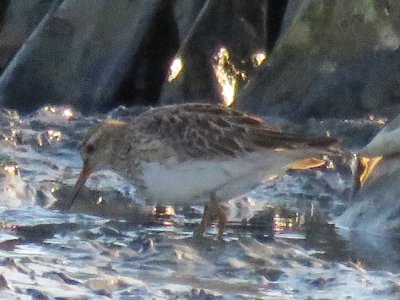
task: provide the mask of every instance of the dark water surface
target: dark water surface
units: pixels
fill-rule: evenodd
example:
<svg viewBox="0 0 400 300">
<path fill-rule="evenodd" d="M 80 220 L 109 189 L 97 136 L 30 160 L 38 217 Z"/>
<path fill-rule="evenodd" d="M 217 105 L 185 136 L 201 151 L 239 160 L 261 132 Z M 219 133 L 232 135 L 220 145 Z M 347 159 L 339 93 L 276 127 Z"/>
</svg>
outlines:
<svg viewBox="0 0 400 300">
<path fill-rule="evenodd" d="M 56 209 L 58 200 L 64 200 L 78 174 L 81 163 L 77 147 L 78 142 L 89 125 L 96 121 L 96 117 L 84 118 L 67 107 L 44 107 L 35 114 L 21 118 L 15 112 L 3 111 L 0 120 L 2 124 L 1 145 L 0 227 L 0 299 L 7 299 L 277 299 L 399 299 L 400 270 L 399 241 L 338 228 L 331 224 L 346 206 L 345 191 L 347 184 L 335 170 L 294 173 L 268 182 L 245 197 L 228 202 L 231 222 L 223 241 L 217 241 L 215 227 L 209 230 L 205 238 L 197 240 L 192 238 L 193 224 L 201 217 L 201 207 L 160 210 L 154 216 L 154 209 L 136 197 L 134 188 L 122 179 L 108 172 L 96 173 L 86 184 L 95 191 L 85 188 L 70 213 L 62 213 Z M 317 214 L 331 222 L 306 222 L 313 208 Z M 265 220 L 252 226 L 243 226 L 243 220 Z M 269 226 L 273 223 L 275 238 L 271 239 Z M 278 206 L 271 211 L 271 205 Z"/>
</svg>

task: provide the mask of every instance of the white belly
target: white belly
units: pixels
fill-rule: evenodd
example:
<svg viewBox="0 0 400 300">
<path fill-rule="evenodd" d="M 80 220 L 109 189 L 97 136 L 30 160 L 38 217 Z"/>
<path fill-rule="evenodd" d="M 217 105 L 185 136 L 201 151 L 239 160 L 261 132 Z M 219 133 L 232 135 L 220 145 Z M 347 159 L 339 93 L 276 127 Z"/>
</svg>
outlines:
<svg viewBox="0 0 400 300">
<path fill-rule="evenodd" d="M 201 160 L 188 161 L 181 163 L 169 163 L 163 164 L 154 162 L 143 165 L 143 170 L 144 180 L 147 187 L 147 196 L 156 201 L 167 204 L 184 203 L 189 204 L 209 200 L 211 193 L 215 193 L 218 198 L 222 200 L 227 200 L 241 195 L 254 188 L 266 178 L 274 175 L 278 175 L 285 171 L 287 165 L 293 161 L 293 156 L 283 152 L 268 151 L 270 152 L 255 153 L 247 154 L 241 157 L 219 161 Z"/>
</svg>

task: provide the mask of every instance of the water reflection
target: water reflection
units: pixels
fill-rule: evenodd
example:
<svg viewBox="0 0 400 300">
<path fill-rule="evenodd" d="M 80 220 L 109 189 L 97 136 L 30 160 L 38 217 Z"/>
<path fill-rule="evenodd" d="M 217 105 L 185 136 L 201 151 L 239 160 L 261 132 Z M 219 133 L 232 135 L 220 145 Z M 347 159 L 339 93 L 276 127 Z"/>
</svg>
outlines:
<svg viewBox="0 0 400 300">
<path fill-rule="evenodd" d="M 167 78 L 168 82 L 171 82 L 178 78 L 183 68 L 183 63 L 182 58 L 178 57 L 177 57 L 172 60 L 172 61 L 169 68 L 168 76 Z"/>
<path fill-rule="evenodd" d="M 257 67 L 259 67 L 266 63 L 268 57 L 266 52 L 264 51 L 259 51 L 252 54 L 251 58 L 254 66 Z"/>
<path fill-rule="evenodd" d="M 83 190 L 70 213 L 58 212 L 59 201 L 68 197 L 81 165 L 77 144 L 88 126 L 96 122 L 96 118 L 85 118 L 65 107 L 46 107 L 29 116 L 21 118 L 11 112 L 0 115 L 3 134 L 10 140 L 0 145 L 4 157 L 0 179 L 3 179 L 0 232 L 0 272 L 4 278 L 0 298 L 21 298 L 34 295 L 47 298 L 64 297 L 103 299 L 126 297 L 193 299 L 197 297 L 252 299 L 256 298 L 297 299 L 330 297 L 334 299 L 349 297 L 356 299 L 385 299 L 398 296 L 395 288 L 399 277 L 382 271 L 399 272 L 399 244 L 397 240 L 376 239 L 365 235 L 338 230 L 326 221 L 343 206 L 341 183 L 332 169 L 326 172 L 301 172 L 273 179 L 247 196 L 227 203 L 230 213 L 230 220 L 224 241 L 215 240 L 217 228 L 211 228 L 205 238 L 197 240 L 191 237 L 195 223 L 199 221 L 202 212 L 200 207 L 155 208 L 136 196 L 134 189 L 119 178 L 107 173 L 94 175 Z M 12 195 L 16 199 L 24 200 L 17 206 L 6 205 Z M 38 144 L 37 137 L 41 133 L 44 142 Z M 330 177 L 328 181 L 321 180 L 325 176 Z M 124 117 L 130 117 L 125 110 Z"/>
</svg>

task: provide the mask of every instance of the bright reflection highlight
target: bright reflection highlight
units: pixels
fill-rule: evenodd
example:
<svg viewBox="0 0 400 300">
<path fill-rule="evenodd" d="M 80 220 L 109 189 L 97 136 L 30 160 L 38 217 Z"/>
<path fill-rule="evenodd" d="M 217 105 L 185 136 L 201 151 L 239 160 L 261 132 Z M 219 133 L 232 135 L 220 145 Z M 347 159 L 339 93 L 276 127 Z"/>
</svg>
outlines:
<svg viewBox="0 0 400 300">
<path fill-rule="evenodd" d="M 378 157 L 374 157 L 370 158 L 366 157 L 360 157 L 360 163 L 362 167 L 363 168 L 361 173 L 358 178 L 360 186 L 363 186 L 365 183 L 367 179 L 372 173 L 375 168 L 378 164 L 383 158 L 384 157 L 380 156 Z"/>
<path fill-rule="evenodd" d="M 161 217 L 175 216 L 175 208 L 172 206 L 158 206 L 153 208 L 153 214 L 157 216 L 163 218 Z"/>
<path fill-rule="evenodd" d="M 177 58 L 174 58 L 170 65 L 168 76 L 167 80 L 169 81 L 167 82 L 171 82 L 177 78 L 181 72 L 183 68 L 183 63 L 181 58 L 179 57 L 175 57 Z"/>
<path fill-rule="evenodd" d="M 3 166 L 3 170 L 7 173 L 14 175 L 18 175 L 18 177 L 20 173 L 19 170 L 19 166 L 15 164 L 6 164 L 4 165 Z"/>
<path fill-rule="evenodd" d="M 62 114 L 65 119 L 69 120 L 73 118 L 74 116 L 74 115 L 73 111 L 69 108 L 68 108 L 64 110 Z"/>
<path fill-rule="evenodd" d="M 50 106 L 45 106 L 44 109 L 44 111 L 54 113 L 56 112 L 55 108 Z"/>
<path fill-rule="evenodd" d="M 253 54 L 252 55 L 252 59 L 253 65 L 258 67 L 262 65 L 266 62 L 267 58 L 267 56 L 266 52 L 262 51 L 258 52 L 257 52 Z"/>
<path fill-rule="evenodd" d="M 62 136 L 62 135 L 61 131 L 53 130 L 48 130 L 47 133 L 48 137 L 50 141 L 55 141 L 57 142 L 61 140 Z"/>
<path fill-rule="evenodd" d="M 233 104 L 235 99 L 236 91 L 238 84 L 238 79 L 245 79 L 246 76 L 244 72 L 238 71 L 230 60 L 229 52 L 227 48 L 221 47 L 214 56 L 214 62 L 213 67 L 214 71 L 223 101 L 224 106 L 230 107 Z"/>
<path fill-rule="evenodd" d="M 374 122 L 379 125 L 385 125 L 387 121 L 387 118 L 378 118 L 373 115 L 369 115 L 368 118 L 369 120 Z"/>
</svg>

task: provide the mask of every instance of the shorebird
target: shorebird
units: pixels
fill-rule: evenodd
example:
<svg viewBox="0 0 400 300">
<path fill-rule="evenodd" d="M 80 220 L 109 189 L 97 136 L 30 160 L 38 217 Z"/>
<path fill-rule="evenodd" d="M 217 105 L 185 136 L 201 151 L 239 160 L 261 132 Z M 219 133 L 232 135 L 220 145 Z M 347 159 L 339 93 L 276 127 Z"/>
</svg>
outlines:
<svg viewBox="0 0 400 300">
<path fill-rule="evenodd" d="M 167 106 L 150 109 L 129 121 L 107 120 L 90 128 L 80 148 L 83 161 L 83 166 L 72 195 L 65 203 L 65 209 L 69 209 L 80 190 L 91 173 L 105 169 L 112 170 L 133 183 L 139 195 L 156 201 L 160 204 L 188 204 L 205 203 L 203 218 L 195 232 L 195 236 L 202 236 L 209 223 L 218 219 L 219 237 L 222 237 L 227 218 L 222 202 L 241 195 L 261 184 L 263 180 L 273 175 L 282 174 L 293 161 L 326 153 L 336 140 L 329 137 L 306 137 L 282 132 L 261 119 L 235 110 L 213 105 L 193 103 Z"/>
</svg>

